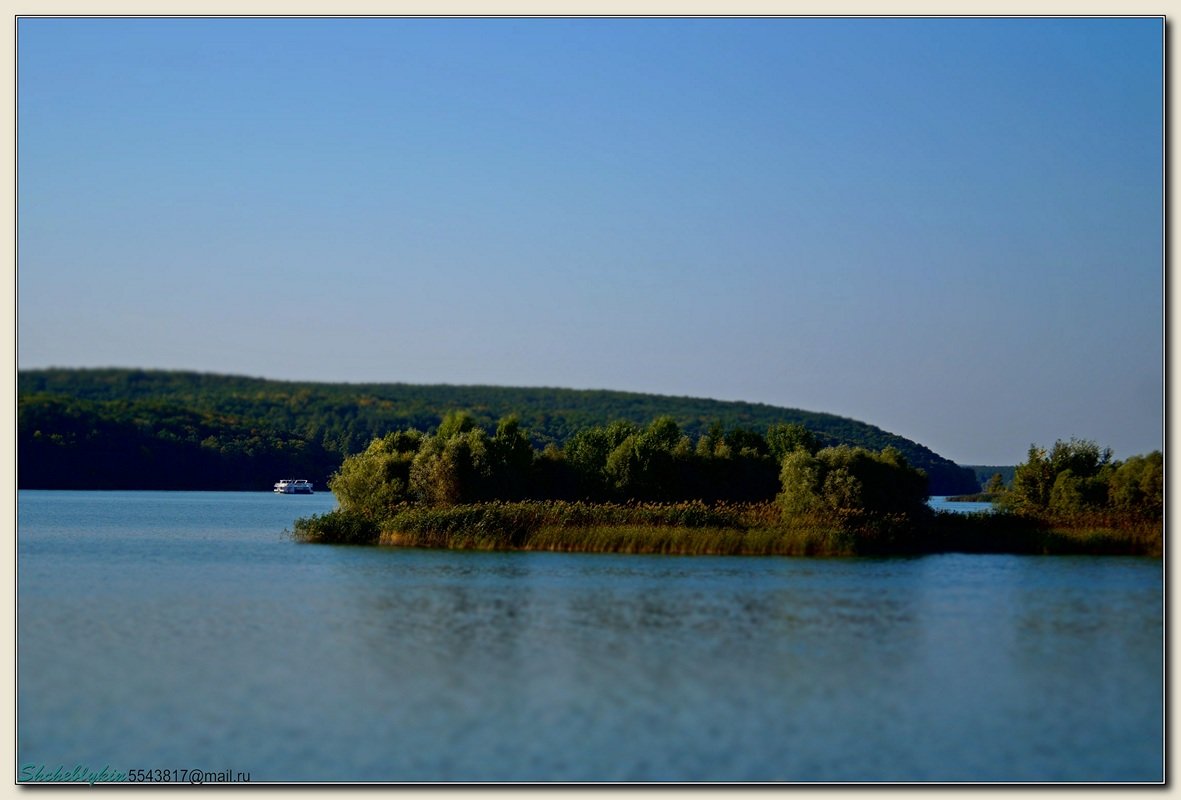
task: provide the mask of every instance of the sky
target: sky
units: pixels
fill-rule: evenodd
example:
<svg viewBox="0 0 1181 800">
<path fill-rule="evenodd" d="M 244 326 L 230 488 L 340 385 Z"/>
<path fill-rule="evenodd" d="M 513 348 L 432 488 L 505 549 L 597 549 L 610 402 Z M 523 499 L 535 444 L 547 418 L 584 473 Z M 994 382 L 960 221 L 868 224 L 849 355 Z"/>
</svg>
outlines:
<svg viewBox="0 0 1181 800">
<path fill-rule="evenodd" d="M 116 366 L 194 370 L 282 379 L 597 388 L 757 402 L 849 416 L 917 441 L 962 464 L 1018 464 L 1030 446 L 1078 436 L 1113 448 L 1118 459 L 1164 447 L 1163 21 L 1159 18 L 751 18 L 745 19 L 25 18 L 17 22 L 18 368 Z"/>
</svg>

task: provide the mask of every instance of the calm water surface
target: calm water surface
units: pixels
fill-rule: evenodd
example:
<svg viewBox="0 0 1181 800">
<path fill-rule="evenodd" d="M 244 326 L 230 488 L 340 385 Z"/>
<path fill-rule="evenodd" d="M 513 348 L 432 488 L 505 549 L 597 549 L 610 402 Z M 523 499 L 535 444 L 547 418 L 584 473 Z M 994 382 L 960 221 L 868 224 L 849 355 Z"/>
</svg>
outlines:
<svg viewBox="0 0 1181 800">
<path fill-rule="evenodd" d="M 947 496 L 933 496 L 929 498 L 928 505 L 935 510 L 950 511 L 961 513 L 970 513 L 991 512 L 995 509 L 991 502 L 966 501 L 950 501 Z"/>
<path fill-rule="evenodd" d="M 1163 774 L 1163 566 L 1155 559 L 943 555 L 904 559 L 816 559 L 457 552 L 299 545 L 281 535 L 296 517 L 333 508 L 331 495 L 280 496 L 264 493 L 19 492 L 18 548 L 18 758 L 19 764 L 249 771 L 253 781 L 1160 781 Z"/>
</svg>

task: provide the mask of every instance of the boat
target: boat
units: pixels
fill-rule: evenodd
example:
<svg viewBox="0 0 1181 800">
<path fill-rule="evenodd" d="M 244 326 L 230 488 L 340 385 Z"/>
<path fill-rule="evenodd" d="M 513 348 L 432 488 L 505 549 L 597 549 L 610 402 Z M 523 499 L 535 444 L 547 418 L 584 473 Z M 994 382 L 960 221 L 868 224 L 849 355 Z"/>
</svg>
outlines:
<svg viewBox="0 0 1181 800">
<path fill-rule="evenodd" d="M 313 484 L 305 479 L 283 479 L 274 484 L 273 492 L 283 494 L 313 494 Z"/>
</svg>

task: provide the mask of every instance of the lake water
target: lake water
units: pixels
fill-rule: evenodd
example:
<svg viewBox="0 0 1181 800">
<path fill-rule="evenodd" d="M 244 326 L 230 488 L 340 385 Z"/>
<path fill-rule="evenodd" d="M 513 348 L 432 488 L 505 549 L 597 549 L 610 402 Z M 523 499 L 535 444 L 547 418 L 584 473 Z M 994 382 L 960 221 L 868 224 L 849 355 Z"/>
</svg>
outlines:
<svg viewBox="0 0 1181 800">
<path fill-rule="evenodd" d="M 333 497 L 238 493 L 21 491 L 18 500 L 18 765 L 247 772 L 257 781 L 1161 781 L 1164 768 L 1163 563 L 1141 558 L 956 555 L 879 559 L 819 559 L 458 552 L 295 544 L 281 535 L 296 517 L 332 509 Z"/>
<path fill-rule="evenodd" d="M 992 512 L 994 508 L 993 504 L 989 502 L 967 501 L 950 501 L 947 496 L 931 496 L 928 501 L 928 505 L 935 510 L 944 511 L 952 511 L 960 513 L 971 513 Z"/>
</svg>

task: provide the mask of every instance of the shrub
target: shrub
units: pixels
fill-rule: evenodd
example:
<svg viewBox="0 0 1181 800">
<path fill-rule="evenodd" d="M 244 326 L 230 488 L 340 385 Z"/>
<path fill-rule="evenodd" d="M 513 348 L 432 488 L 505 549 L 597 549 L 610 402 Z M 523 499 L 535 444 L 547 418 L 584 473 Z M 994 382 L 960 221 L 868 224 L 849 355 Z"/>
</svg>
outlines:
<svg viewBox="0 0 1181 800">
<path fill-rule="evenodd" d="M 375 521 L 360 513 L 337 509 L 321 515 L 313 515 L 295 520 L 292 536 L 296 541 L 312 543 L 372 545 L 378 542 L 379 530 Z"/>
<path fill-rule="evenodd" d="M 925 473 L 908 465 L 898 450 L 889 447 L 878 454 L 862 448 L 843 445 L 819 450 L 814 456 L 803 448 L 796 449 L 784 458 L 781 469 L 782 490 L 777 500 L 788 515 L 823 513 L 832 515 L 867 514 L 906 514 L 918 516 L 926 512 L 927 484 Z"/>
<path fill-rule="evenodd" d="M 411 465 L 422 441 L 422 434 L 415 430 L 396 432 L 372 441 L 365 451 L 345 459 L 338 471 L 330 478 L 329 487 L 343 508 L 372 520 L 378 520 L 388 515 L 394 506 L 408 499 Z"/>
</svg>

